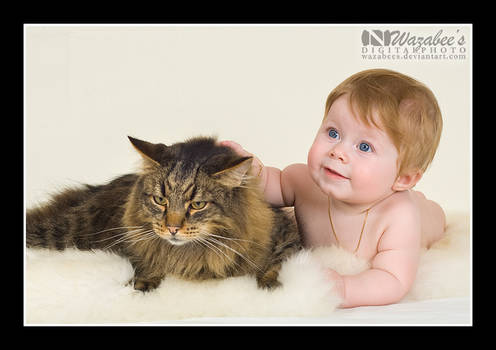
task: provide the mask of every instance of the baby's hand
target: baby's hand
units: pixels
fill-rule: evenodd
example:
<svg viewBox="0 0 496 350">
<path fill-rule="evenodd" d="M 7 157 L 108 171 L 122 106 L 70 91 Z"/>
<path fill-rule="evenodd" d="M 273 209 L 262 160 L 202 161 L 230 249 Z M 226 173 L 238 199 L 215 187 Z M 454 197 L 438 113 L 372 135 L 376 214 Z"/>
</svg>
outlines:
<svg viewBox="0 0 496 350">
<path fill-rule="evenodd" d="M 235 152 L 241 156 L 252 156 L 254 155 L 250 153 L 243 149 L 243 147 L 237 143 L 233 141 L 221 141 L 218 143 L 222 146 L 224 146 L 232 148 Z"/>
<path fill-rule="evenodd" d="M 253 161 L 251 171 L 252 175 L 259 176 L 261 176 L 264 166 L 262 162 L 255 156 L 247 151 L 240 145 L 237 143 L 233 141 L 222 141 L 218 143 L 222 146 L 230 147 L 232 149 L 239 155 L 245 157 L 253 157 Z"/>
</svg>

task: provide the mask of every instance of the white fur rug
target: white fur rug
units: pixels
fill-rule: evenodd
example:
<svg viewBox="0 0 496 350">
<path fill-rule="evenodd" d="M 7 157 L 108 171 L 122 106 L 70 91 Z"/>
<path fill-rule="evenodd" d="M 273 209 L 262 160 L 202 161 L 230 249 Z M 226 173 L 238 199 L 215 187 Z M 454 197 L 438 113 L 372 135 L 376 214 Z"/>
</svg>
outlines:
<svg viewBox="0 0 496 350">
<path fill-rule="evenodd" d="M 288 317 L 323 316 L 331 314 L 339 303 L 338 297 L 333 294 L 331 284 L 326 282 L 320 267 L 323 264 L 343 274 L 353 274 L 368 268 L 368 263 L 337 247 L 323 247 L 311 251 L 305 250 L 284 262 L 280 275 L 283 286 L 271 292 L 258 289 L 254 278 L 246 276 L 217 281 L 191 282 L 169 277 L 164 280 L 157 290 L 144 294 L 126 284 L 133 275 L 131 265 L 123 258 L 104 252 L 86 252 L 74 250 L 59 252 L 40 249 L 26 249 L 25 272 L 25 324 L 85 324 L 158 322 L 177 319 L 205 317 Z M 470 219 L 467 214 L 449 213 L 447 235 L 428 250 L 423 250 L 415 284 L 402 302 L 439 298 L 469 296 L 471 291 L 471 272 Z"/>
</svg>

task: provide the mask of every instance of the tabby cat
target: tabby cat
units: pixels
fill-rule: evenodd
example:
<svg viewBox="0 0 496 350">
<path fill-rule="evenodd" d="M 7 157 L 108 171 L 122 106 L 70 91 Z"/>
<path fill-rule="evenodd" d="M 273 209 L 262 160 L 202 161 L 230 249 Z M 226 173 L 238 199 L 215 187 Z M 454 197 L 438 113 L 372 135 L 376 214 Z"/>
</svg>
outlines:
<svg viewBox="0 0 496 350">
<path fill-rule="evenodd" d="M 240 157 L 229 148 L 217 144 L 214 138 L 198 137 L 168 146 L 160 143 L 155 144 L 129 137 L 132 144 L 144 159 L 140 173 L 123 175 L 106 184 L 97 186 L 86 185 L 82 188 L 67 189 L 52 198 L 47 204 L 28 210 L 26 216 L 27 247 L 38 247 L 61 250 L 72 247 L 84 250 L 100 249 L 114 252 L 128 258 L 134 269 L 134 276 L 131 281 L 137 290 L 146 291 L 156 288 L 168 274 L 191 280 L 201 280 L 250 274 L 255 276 L 259 287 L 269 289 L 279 286 L 278 276 L 282 261 L 302 247 L 295 223 L 280 209 L 270 208 L 264 200 L 261 192 L 258 188 L 258 178 L 247 175 L 252 163 L 252 157 Z"/>
</svg>

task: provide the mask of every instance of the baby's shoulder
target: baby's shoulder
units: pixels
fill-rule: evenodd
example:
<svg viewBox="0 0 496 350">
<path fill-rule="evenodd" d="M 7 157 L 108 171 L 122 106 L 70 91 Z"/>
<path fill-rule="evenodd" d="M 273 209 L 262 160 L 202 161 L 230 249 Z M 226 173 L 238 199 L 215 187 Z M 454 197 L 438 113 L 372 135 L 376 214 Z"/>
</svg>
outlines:
<svg viewBox="0 0 496 350">
<path fill-rule="evenodd" d="M 299 164 L 292 164 L 288 166 L 282 171 L 281 182 L 283 188 L 291 188 L 292 192 L 294 195 L 295 205 L 305 205 L 316 200 L 321 200 L 323 196 L 322 192 L 313 180 L 306 164 L 297 163 Z"/>
<path fill-rule="evenodd" d="M 420 236 L 420 214 L 409 190 L 395 193 L 381 203 L 376 214 L 383 220 L 384 220 L 385 230 L 381 240 L 381 245 L 383 249 L 386 246 L 397 246 L 405 243 L 417 242 Z M 400 235 L 396 234 L 400 231 Z M 389 243 L 384 245 L 387 241 Z"/>
<path fill-rule="evenodd" d="M 306 164 L 300 163 L 294 163 L 296 164 L 292 164 L 283 169 L 283 172 L 289 175 L 297 175 L 295 176 L 307 175 L 308 173 L 308 167 Z"/>
<path fill-rule="evenodd" d="M 288 166 L 283 170 L 281 178 L 281 182 L 284 184 L 289 184 L 293 189 L 295 194 L 300 196 L 303 194 L 313 193 L 319 190 L 315 183 L 311 177 L 309 170 L 307 165 L 302 163 L 296 163 Z"/>
<path fill-rule="evenodd" d="M 384 214 L 391 214 L 398 215 L 402 214 L 409 215 L 407 214 L 414 215 L 418 214 L 418 208 L 412 195 L 409 191 L 403 191 L 399 192 L 396 192 L 384 200 L 384 201 L 380 206 L 380 211 Z"/>
<path fill-rule="evenodd" d="M 311 181 L 307 165 L 300 163 L 292 164 L 283 169 L 281 176 L 281 182 L 290 184 L 296 189 L 303 186 L 310 181 Z"/>
</svg>

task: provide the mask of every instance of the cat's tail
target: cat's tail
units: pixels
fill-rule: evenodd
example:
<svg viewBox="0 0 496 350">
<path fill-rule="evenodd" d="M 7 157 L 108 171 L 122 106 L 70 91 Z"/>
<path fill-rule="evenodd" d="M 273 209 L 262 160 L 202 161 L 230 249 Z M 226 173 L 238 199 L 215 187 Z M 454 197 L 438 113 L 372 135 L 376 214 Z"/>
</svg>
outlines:
<svg viewBox="0 0 496 350">
<path fill-rule="evenodd" d="M 67 228 L 64 224 L 62 218 L 56 215 L 51 217 L 48 212 L 50 208 L 36 208 L 28 211 L 26 215 L 26 246 L 29 248 L 36 247 L 63 250 L 69 246 L 67 234 Z"/>
<path fill-rule="evenodd" d="M 74 246 L 72 230 L 74 231 L 78 215 L 74 211 L 87 197 L 86 191 L 79 189 L 69 189 L 55 196 L 46 204 L 27 210 L 26 215 L 26 244 L 27 248 L 36 247 L 63 250 L 66 248 Z"/>
</svg>

